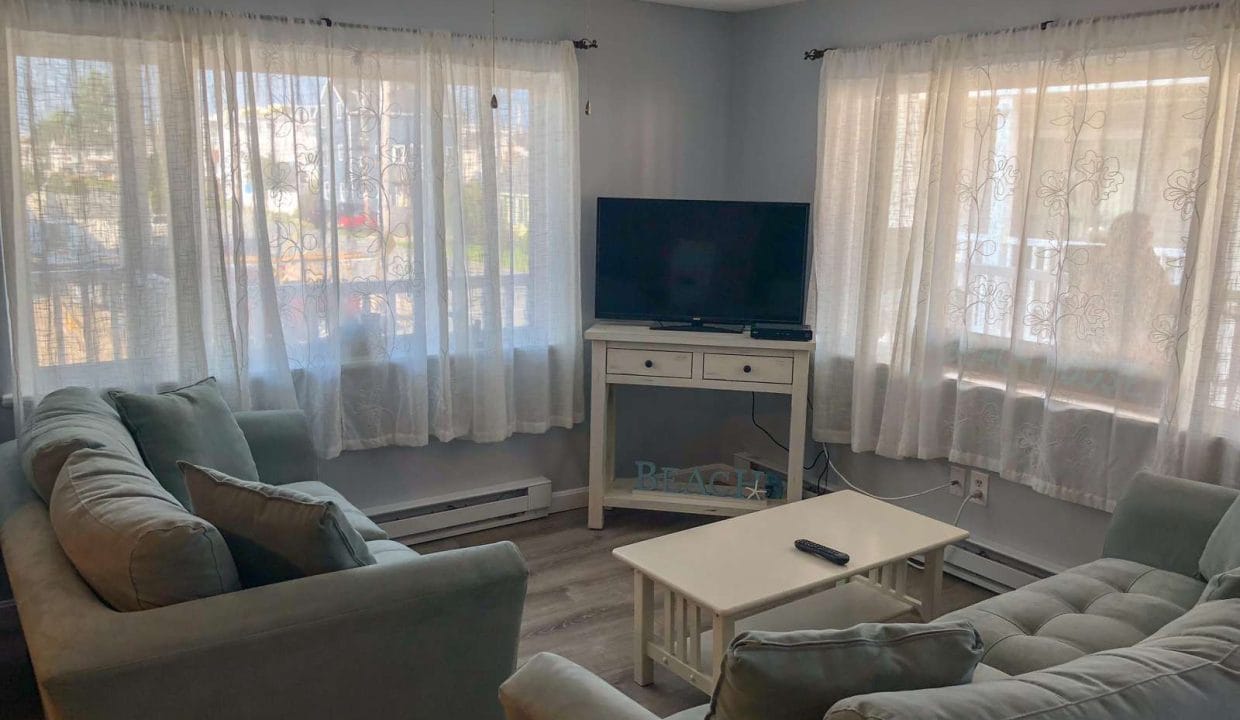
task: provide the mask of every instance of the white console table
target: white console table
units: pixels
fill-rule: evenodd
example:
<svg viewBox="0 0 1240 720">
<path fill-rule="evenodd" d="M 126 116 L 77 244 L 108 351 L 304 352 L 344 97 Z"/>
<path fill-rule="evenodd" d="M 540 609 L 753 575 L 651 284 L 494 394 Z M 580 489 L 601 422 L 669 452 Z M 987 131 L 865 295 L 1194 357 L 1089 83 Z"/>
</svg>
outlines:
<svg viewBox="0 0 1240 720">
<path fill-rule="evenodd" d="M 727 516 L 741 515 L 753 509 L 732 499 L 700 495 L 639 492 L 634 478 L 615 478 L 613 385 L 637 385 L 783 394 L 791 397 L 789 448 L 786 501 L 801 500 L 809 367 L 814 342 L 756 340 L 745 334 L 658 330 L 639 325 L 599 322 L 584 333 L 592 348 L 589 503 L 588 522 L 591 529 L 602 529 L 604 508 L 621 507 Z"/>
</svg>

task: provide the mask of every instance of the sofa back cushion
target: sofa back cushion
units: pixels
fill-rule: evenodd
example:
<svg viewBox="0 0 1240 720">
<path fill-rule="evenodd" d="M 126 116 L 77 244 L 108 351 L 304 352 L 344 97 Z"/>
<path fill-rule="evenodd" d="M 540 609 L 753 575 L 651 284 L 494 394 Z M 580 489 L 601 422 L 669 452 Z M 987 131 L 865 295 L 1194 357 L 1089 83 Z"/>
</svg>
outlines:
<svg viewBox="0 0 1240 720">
<path fill-rule="evenodd" d="M 343 510 L 330 499 L 317 498 L 290 488 L 242 480 L 210 468 L 180 463 L 196 512 L 219 528 L 233 554 L 243 586 L 253 587 L 313 575 L 375 564 L 375 560 L 358 531 L 353 528 Z"/>
<path fill-rule="evenodd" d="M 45 503 L 50 501 L 57 479 L 66 461 L 73 452 L 86 448 L 107 448 L 140 460 L 139 450 L 115 409 L 97 391 L 82 387 L 68 387 L 49 393 L 37 406 L 26 421 L 19 441 L 22 465 L 28 481 Z"/>
<path fill-rule="evenodd" d="M 118 611 L 145 610 L 225 593 L 240 589 L 236 568 L 222 536 L 211 524 L 187 512 L 157 481 L 141 461 L 116 450 L 87 448 L 74 452 L 64 464 L 50 500 L 50 520 L 62 548 L 79 573 L 104 601 Z"/>
<path fill-rule="evenodd" d="M 980 635 L 966 620 L 932 624 L 861 624 L 845 630 L 782 632 L 744 632 L 737 636 L 728 649 L 707 716 L 708 720 L 819 720 L 836 701 L 859 693 L 947 686 L 968 683 L 984 651 Z"/>
<path fill-rule="evenodd" d="M 1211 578 L 1217 575 L 1240 567 L 1240 497 L 1231 504 L 1211 534 L 1200 559 L 1199 568 L 1203 578 Z"/>
<path fill-rule="evenodd" d="M 194 509 L 177 463 L 183 461 L 215 468 L 234 477 L 255 482 L 260 479 L 248 442 L 212 377 L 199 383 L 156 395 L 111 391 L 111 396 L 123 421 L 131 433 L 146 463 L 162 486 L 188 509 Z"/>
</svg>

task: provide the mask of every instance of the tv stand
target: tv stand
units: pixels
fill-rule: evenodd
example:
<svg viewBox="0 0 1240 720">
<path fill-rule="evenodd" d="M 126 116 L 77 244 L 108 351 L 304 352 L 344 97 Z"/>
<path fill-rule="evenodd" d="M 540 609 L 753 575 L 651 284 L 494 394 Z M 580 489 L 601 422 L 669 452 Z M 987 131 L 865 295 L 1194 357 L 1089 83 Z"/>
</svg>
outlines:
<svg viewBox="0 0 1240 720">
<path fill-rule="evenodd" d="M 594 530 L 604 527 L 604 508 L 629 508 L 732 517 L 768 506 L 802 499 L 809 377 L 813 341 L 757 340 L 746 334 L 672 331 L 671 327 L 659 328 L 662 332 L 640 325 L 600 322 L 586 330 L 585 339 L 591 344 L 591 376 L 588 525 Z M 646 491 L 639 485 L 632 469 L 624 473 L 630 477 L 617 477 L 614 450 L 615 406 L 613 389 L 618 385 L 704 389 L 749 393 L 754 392 L 790 396 L 787 470 L 785 499 L 771 499 L 761 505 L 721 496 Z M 679 424 L 675 416 L 653 414 L 643 422 L 661 425 L 660 431 L 672 432 Z"/>
<path fill-rule="evenodd" d="M 665 325 L 659 324 L 653 325 L 648 329 L 662 331 L 677 331 L 719 333 L 739 334 L 744 332 L 746 326 L 740 325 L 706 324 L 700 321 L 696 321 L 685 324 Z"/>
</svg>

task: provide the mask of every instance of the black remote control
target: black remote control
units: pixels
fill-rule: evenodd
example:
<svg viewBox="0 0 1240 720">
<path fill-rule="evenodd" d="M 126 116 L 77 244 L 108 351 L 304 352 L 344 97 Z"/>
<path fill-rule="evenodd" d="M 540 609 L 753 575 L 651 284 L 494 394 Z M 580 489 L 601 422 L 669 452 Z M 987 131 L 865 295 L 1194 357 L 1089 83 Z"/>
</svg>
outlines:
<svg viewBox="0 0 1240 720">
<path fill-rule="evenodd" d="M 797 539 L 794 544 L 797 549 L 804 552 L 818 556 L 828 561 L 841 566 L 846 565 L 851 560 L 848 554 L 806 539 Z"/>
</svg>

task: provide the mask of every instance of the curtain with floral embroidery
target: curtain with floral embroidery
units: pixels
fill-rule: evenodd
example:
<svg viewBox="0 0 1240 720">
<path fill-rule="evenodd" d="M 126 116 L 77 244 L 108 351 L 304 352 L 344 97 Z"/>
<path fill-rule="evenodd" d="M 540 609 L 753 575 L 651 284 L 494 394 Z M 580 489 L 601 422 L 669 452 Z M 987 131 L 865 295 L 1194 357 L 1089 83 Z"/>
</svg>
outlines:
<svg viewBox="0 0 1240 720">
<path fill-rule="evenodd" d="M 815 226 L 816 334 L 814 437 L 893 457 L 940 458 L 983 468 L 1056 497 L 1102 509 L 1111 509 L 1136 471 L 1147 469 L 1240 486 L 1240 144 L 1240 54 L 1236 6 L 1080 22 L 1050 27 L 827 53 L 821 73 Z"/>
<path fill-rule="evenodd" d="M 571 44 L 504 41 L 429 33 L 358 29 L 116 3 L 7 1 L 0 8 L 5 54 L 0 119 L 4 265 L 17 391 L 30 402 L 65 384 L 155 390 L 215 375 L 235 408 L 304 408 L 318 449 L 329 458 L 344 450 L 462 438 L 485 441 L 579 423 L 583 414 L 580 300 L 577 70 Z"/>
</svg>

